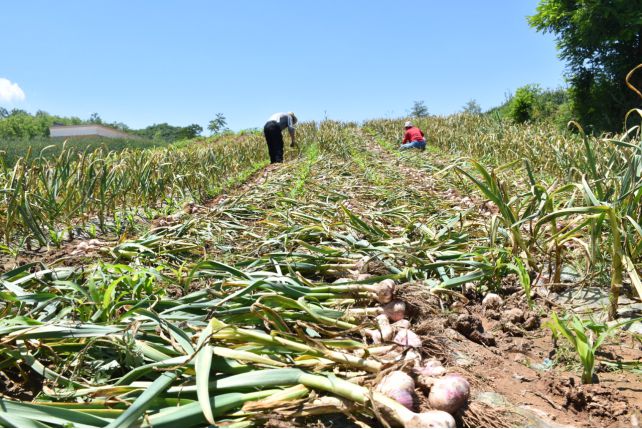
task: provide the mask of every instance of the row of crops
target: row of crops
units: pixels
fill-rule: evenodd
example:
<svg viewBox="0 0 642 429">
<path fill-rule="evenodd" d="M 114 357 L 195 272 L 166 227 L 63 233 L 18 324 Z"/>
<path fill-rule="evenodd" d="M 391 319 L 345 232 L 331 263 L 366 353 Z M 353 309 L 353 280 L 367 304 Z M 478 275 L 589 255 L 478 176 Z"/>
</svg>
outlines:
<svg viewBox="0 0 642 429">
<path fill-rule="evenodd" d="M 7 426 L 133 426 L 183 427 L 210 424 L 233 426 L 263 425 L 276 412 L 284 419 L 305 419 L 341 411 L 357 422 L 388 422 L 395 425 L 455 424 L 449 414 L 436 412 L 416 413 L 371 387 L 401 365 L 420 365 L 426 350 L 400 337 L 389 344 L 366 347 L 366 329 L 377 331 L 376 315 L 389 313 L 396 321 L 406 317 L 405 303 L 394 298 L 427 280 L 435 269 L 453 277 L 473 264 L 461 232 L 448 229 L 449 219 L 435 218 L 430 227 L 415 223 L 431 216 L 435 205 L 418 190 L 397 190 L 398 175 L 373 159 L 359 158 L 363 166 L 356 169 L 349 158 L 332 154 L 335 150 L 358 156 L 356 127 L 327 123 L 315 131 L 312 148 L 291 171 L 285 169 L 234 199 L 172 219 L 172 224 L 155 228 L 136 240 L 120 242 L 111 248 L 112 260 L 94 261 L 79 267 L 46 267 L 34 262 L 1 275 L 3 289 L 1 367 L 5 392 L 13 399 L 0 399 L 0 424 Z M 423 251 L 462 262 L 445 270 L 446 260 L 419 262 Z M 399 206 L 398 200 L 414 201 L 410 206 Z"/>
<path fill-rule="evenodd" d="M 574 243 L 587 249 L 582 271 L 612 264 L 611 279 L 614 307 L 624 270 L 632 274 L 631 280 L 639 290 L 640 285 L 633 269 L 642 248 L 639 197 L 640 162 L 639 127 L 632 127 L 621 135 L 598 139 L 577 134 L 561 133 L 542 124 L 518 126 L 486 117 L 461 115 L 419 120 L 418 125 L 428 131 L 429 140 L 454 155 L 472 155 L 483 162 L 467 164 L 456 160 L 450 167 L 471 180 L 487 198 L 499 207 L 500 214 L 492 219 L 493 231 L 509 231 L 511 247 L 522 254 L 530 268 L 536 267 L 531 253 L 538 243 L 539 235 L 546 236 L 547 255 L 554 255 L 558 276 L 565 246 Z M 262 165 L 265 149 L 260 135 L 247 135 L 235 143 L 222 142 L 183 148 L 103 154 L 101 150 L 78 155 L 73 151 L 64 151 L 54 159 L 45 155 L 28 157 L 1 172 L 0 222 L 3 226 L 4 251 L 13 254 L 20 248 L 59 243 L 75 236 L 111 231 L 120 234 L 139 223 L 140 216 L 150 221 L 161 210 L 168 212 L 176 209 L 178 201 L 192 200 L 203 201 L 231 184 L 241 181 Z M 314 141 L 325 149 L 346 155 L 341 139 L 329 132 L 319 132 L 314 123 L 303 127 L 304 145 Z M 384 142 L 398 141 L 401 133 L 401 121 L 378 120 L 364 124 L 365 132 Z M 502 172 L 523 171 L 520 177 L 502 180 Z M 486 169 L 482 163 L 491 164 L 493 169 Z M 521 232 L 528 225 L 529 231 Z"/>
<path fill-rule="evenodd" d="M 45 153 L 51 157 L 58 156 L 63 148 L 79 152 L 101 148 L 117 152 L 126 149 L 137 149 L 139 150 L 170 145 L 164 141 L 156 141 L 140 139 L 118 139 L 94 136 L 87 137 L 76 137 L 69 140 L 63 145 L 63 139 L 46 137 L 37 137 L 18 139 L 10 139 L 4 138 L 0 139 L 0 152 L 2 155 L 2 161 L 8 165 L 13 166 L 18 159 L 27 156 L 28 152 L 38 154 Z"/>
<path fill-rule="evenodd" d="M 622 287 L 632 293 L 639 286 L 636 271 L 642 241 L 638 128 L 606 140 L 548 133 L 529 126 L 510 126 L 484 117 L 431 118 L 424 123 L 429 139 L 451 154 L 434 159 L 401 155 L 397 160 L 435 178 L 434 183 L 402 175 L 388 157 L 399 140 L 401 122 L 372 120 L 361 127 L 329 121 L 303 126 L 299 159 L 214 205 L 205 204 L 212 195 L 250 175 L 265 159 L 264 141 L 256 136 L 204 146 L 114 154 L 94 153 L 25 159 L 2 173 L 2 221 L 6 250 L 17 254 L 28 245 L 55 245 L 57 233 L 76 242 L 110 232 L 125 217 L 138 238 L 103 243 L 103 254 L 82 254 L 70 267 L 33 261 L 0 274 L 0 382 L 7 397 L 0 399 L 0 426 L 184 427 L 211 424 L 240 427 L 295 420 L 300 427 L 316 417 L 342 413 L 350 424 L 420 426 L 456 424 L 476 425 L 474 408 L 446 407 L 448 415 L 417 408 L 383 387 L 387 377 L 412 372 L 429 399 L 437 390 L 435 368 L 452 365 L 439 342 L 413 333 L 436 295 L 444 304 L 465 285 L 473 284 L 483 291 L 498 290 L 507 274 L 516 274 L 527 299 L 538 272 L 548 271 L 558 284 L 562 265 L 573 265 L 587 283 L 610 284 L 613 318 Z M 564 168 L 537 153 L 553 146 L 570 166 Z M 470 206 L 452 210 L 463 199 L 448 192 L 450 187 L 471 191 Z M 140 229 L 141 216 L 150 219 L 165 214 L 164 222 Z M 484 159 L 492 168 L 458 156 L 466 154 Z M 481 215 L 473 207 L 490 200 L 488 213 Z M 196 200 L 190 211 L 177 210 L 184 200 Z M 481 155 L 494 153 L 492 164 Z"/>
<path fill-rule="evenodd" d="M 224 140 L 211 143 L 197 143 L 181 148 L 170 147 L 160 149 L 115 151 L 107 152 L 100 150 L 80 152 L 76 149 L 64 148 L 54 157 L 47 150 L 21 158 L 12 166 L 0 163 L 0 222 L 5 247 L 15 247 L 19 241 L 28 239 L 23 245 L 40 247 L 82 233 L 90 228 L 105 232 L 135 223 L 135 215 L 152 216 L 152 210 L 169 205 L 170 210 L 175 209 L 176 202 L 187 198 L 202 200 L 219 192 L 264 165 L 265 150 L 258 136 L 249 136 L 232 144 Z"/>
<path fill-rule="evenodd" d="M 497 212 L 489 219 L 490 243 L 496 243 L 498 234 L 506 237 L 504 245 L 520 256 L 531 270 L 541 267 L 542 258 L 550 258 L 555 283 L 559 283 L 562 264 L 567 258 L 576 264 L 578 272 L 586 273 L 586 282 L 610 272 L 611 302 L 610 318 L 616 318 L 617 301 L 625 275 L 628 286 L 642 296 L 642 284 L 637 273 L 642 247 L 642 192 L 642 148 L 640 144 L 640 125 L 634 125 L 622 134 L 598 138 L 577 134 L 564 134 L 542 125 L 508 125 L 488 118 L 484 119 L 463 115 L 439 120 L 437 124 L 419 121 L 433 136 L 436 146 L 447 148 L 452 155 L 464 157 L 443 168 L 457 171 L 460 176 L 497 207 Z M 383 142 L 398 140 L 401 121 L 373 121 L 363 126 L 371 135 Z"/>
</svg>

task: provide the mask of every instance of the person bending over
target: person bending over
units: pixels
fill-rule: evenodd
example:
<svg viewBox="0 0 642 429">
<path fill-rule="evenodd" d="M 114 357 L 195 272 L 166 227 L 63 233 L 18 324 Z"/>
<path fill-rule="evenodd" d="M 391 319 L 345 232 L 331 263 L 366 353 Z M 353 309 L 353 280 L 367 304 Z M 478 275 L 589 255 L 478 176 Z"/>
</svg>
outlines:
<svg viewBox="0 0 642 429">
<path fill-rule="evenodd" d="M 292 111 L 287 113 L 276 113 L 271 116 L 264 127 L 264 133 L 268 147 L 271 164 L 283 162 L 283 151 L 284 143 L 282 134 L 282 130 L 288 128 L 291 141 L 291 147 L 296 146 L 295 135 L 295 130 L 294 126 L 297 124 L 298 120 Z"/>
</svg>

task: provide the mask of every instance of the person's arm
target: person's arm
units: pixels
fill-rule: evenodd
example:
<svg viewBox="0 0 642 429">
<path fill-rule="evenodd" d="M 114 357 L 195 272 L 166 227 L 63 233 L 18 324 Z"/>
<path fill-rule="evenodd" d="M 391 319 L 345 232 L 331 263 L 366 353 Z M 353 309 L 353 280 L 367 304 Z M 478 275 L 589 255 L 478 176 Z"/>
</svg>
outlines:
<svg viewBox="0 0 642 429">
<path fill-rule="evenodd" d="M 291 140 L 291 147 L 296 147 L 295 130 L 294 125 L 292 119 L 293 118 L 289 115 L 287 116 L 288 120 L 288 129 Z"/>
<path fill-rule="evenodd" d="M 421 136 L 425 138 L 424 132 L 420 129 L 419 130 L 421 134 Z"/>
<path fill-rule="evenodd" d="M 404 135 L 404 137 L 402 143 L 403 144 L 404 144 L 410 141 L 409 131 L 406 131 Z"/>
<path fill-rule="evenodd" d="M 289 132 L 291 140 L 291 147 L 295 147 L 296 146 L 295 133 L 295 129 L 293 128 L 289 128 Z"/>
</svg>

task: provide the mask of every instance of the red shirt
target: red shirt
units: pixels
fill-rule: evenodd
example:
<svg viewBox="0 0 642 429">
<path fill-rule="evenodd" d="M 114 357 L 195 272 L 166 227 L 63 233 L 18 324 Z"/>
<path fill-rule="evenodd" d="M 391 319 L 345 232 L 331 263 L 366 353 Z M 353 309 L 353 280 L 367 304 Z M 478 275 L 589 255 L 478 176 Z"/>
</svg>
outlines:
<svg viewBox="0 0 642 429">
<path fill-rule="evenodd" d="M 424 140 L 424 134 L 419 128 L 415 127 L 410 127 L 412 128 L 407 129 L 404 135 L 404 138 L 402 144 L 407 143 L 405 142 L 419 141 Z"/>
</svg>

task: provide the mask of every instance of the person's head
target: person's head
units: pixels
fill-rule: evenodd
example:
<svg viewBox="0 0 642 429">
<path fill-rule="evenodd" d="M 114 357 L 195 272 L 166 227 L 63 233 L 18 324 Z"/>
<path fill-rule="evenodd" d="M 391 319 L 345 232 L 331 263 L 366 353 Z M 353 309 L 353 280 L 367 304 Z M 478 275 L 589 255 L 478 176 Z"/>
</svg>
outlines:
<svg viewBox="0 0 642 429">
<path fill-rule="evenodd" d="M 413 127 L 413 125 L 410 121 L 406 121 L 403 128 L 408 129 Z"/>
<path fill-rule="evenodd" d="M 297 124 L 298 123 L 298 119 L 297 118 L 293 112 L 288 112 L 288 115 L 291 116 L 293 124 Z"/>
</svg>

